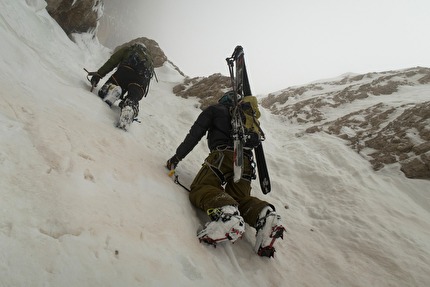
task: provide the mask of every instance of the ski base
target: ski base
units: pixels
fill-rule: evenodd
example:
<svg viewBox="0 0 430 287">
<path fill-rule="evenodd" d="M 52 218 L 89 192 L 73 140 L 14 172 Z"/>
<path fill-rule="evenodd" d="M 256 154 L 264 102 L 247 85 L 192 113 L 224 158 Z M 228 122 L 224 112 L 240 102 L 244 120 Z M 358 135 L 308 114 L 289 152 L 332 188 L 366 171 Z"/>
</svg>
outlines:
<svg viewBox="0 0 430 287">
<path fill-rule="evenodd" d="M 264 195 L 271 191 L 271 185 L 270 181 L 269 174 L 265 158 L 263 147 L 261 142 L 254 150 L 256 160 L 258 175 L 259 180 L 261 189 Z"/>
</svg>

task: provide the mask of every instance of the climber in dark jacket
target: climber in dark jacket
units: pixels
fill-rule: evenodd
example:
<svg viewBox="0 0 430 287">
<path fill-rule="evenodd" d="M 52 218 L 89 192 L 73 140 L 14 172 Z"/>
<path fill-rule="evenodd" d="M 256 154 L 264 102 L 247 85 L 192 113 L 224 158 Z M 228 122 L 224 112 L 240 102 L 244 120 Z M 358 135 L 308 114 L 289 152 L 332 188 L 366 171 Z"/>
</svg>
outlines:
<svg viewBox="0 0 430 287">
<path fill-rule="evenodd" d="M 233 179 L 233 141 L 231 135 L 232 130 L 230 109 L 232 100 L 231 93 L 226 93 L 219 101 L 219 103 L 208 107 L 200 114 L 182 143 L 178 147 L 175 154 L 167 162 L 166 167 L 170 170 L 174 170 L 179 162 L 186 157 L 206 133 L 208 133 L 207 140 L 210 153 L 191 185 L 189 196 L 191 203 L 208 214 L 212 221 L 208 222 L 203 230 L 199 232 L 198 236 L 201 241 L 214 245 L 218 242 L 228 240 L 233 242 L 242 236 L 245 226 L 244 221 L 259 231 L 264 230 L 260 235 L 261 239 L 256 244 L 256 252 L 263 248 L 273 244 L 272 240 L 264 237 L 263 233 L 267 235 L 267 229 L 279 226 L 279 217 L 275 212 L 274 206 L 269 203 L 251 195 L 251 179 L 255 178 L 253 156 L 252 149 L 244 149 L 244 163 L 242 179 L 235 183 Z M 265 230 L 264 227 L 267 221 Z"/>
<path fill-rule="evenodd" d="M 127 45 L 114 52 L 104 65 L 96 72 L 91 73 L 92 76 L 90 81 L 93 86 L 97 86 L 99 81 L 115 68 L 117 69 L 106 82 L 98 92 L 99 97 L 101 98 L 110 106 L 119 99 L 123 100 L 119 104 L 122 110 L 126 107 L 131 107 L 134 113 L 132 118 L 136 117 L 139 111 L 139 102 L 148 92 L 150 81 L 154 74 L 153 64 L 152 59 L 147 48 L 142 44 L 136 43 L 131 45 Z"/>
</svg>

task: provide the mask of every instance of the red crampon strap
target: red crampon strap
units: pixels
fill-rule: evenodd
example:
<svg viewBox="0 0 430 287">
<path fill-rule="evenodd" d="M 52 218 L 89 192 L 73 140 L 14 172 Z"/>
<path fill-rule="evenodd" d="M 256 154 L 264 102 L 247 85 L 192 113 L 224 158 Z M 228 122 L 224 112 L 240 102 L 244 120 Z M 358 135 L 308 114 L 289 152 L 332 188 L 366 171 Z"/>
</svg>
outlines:
<svg viewBox="0 0 430 287">
<path fill-rule="evenodd" d="M 203 242 L 209 245 L 215 246 L 213 247 L 216 248 L 216 245 L 221 242 L 223 242 L 229 240 L 229 237 L 227 232 L 225 235 L 227 237 L 217 239 L 213 239 L 207 236 L 205 236 L 201 238 L 199 238 L 199 242 Z"/>
<path fill-rule="evenodd" d="M 209 245 L 215 246 L 213 247 L 216 248 L 217 244 L 225 241 L 232 240 L 232 239 L 228 233 L 227 234 L 226 232 L 225 237 L 217 239 L 213 239 L 207 236 L 207 235 L 201 238 L 199 238 L 199 242 L 203 242 Z M 242 234 L 239 238 L 240 239 L 242 238 Z M 236 242 L 232 242 L 233 245 Z"/>
</svg>

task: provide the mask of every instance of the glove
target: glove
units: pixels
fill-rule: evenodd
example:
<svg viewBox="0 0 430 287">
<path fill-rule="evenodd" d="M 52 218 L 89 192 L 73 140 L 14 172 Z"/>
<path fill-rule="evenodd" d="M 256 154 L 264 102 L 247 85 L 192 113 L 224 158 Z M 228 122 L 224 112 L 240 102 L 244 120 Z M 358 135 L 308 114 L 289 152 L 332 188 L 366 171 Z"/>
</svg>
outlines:
<svg viewBox="0 0 430 287">
<path fill-rule="evenodd" d="M 93 73 L 95 74 L 92 76 L 90 81 L 92 86 L 96 87 L 100 80 L 101 80 L 101 76 L 97 73 Z"/>
<path fill-rule="evenodd" d="M 173 157 L 168 160 L 166 164 L 166 168 L 169 170 L 174 170 L 177 166 L 179 162 L 180 161 L 176 155 L 173 156 Z"/>
</svg>

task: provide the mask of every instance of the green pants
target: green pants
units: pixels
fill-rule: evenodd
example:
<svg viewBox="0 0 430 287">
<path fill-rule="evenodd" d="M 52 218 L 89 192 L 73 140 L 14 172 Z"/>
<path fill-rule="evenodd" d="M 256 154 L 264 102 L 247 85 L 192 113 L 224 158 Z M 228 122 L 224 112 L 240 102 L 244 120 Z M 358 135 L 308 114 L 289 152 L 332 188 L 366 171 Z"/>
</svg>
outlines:
<svg viewBox="0 0 430 287">
<path fill-rule="evenodd" d="M 189 195 L 190 200 L 193 205 L 206 212 L 208 209 L 221 207 L 227 205 L 231 205 L 238 206 L 241 215 L 250 226 L 255 227 L 259 214 L 264 207 L 272 205 L 255 197 L 250 195 L 251 191 L 251 183 L 249 179 L 242 178 L 238 183 L 233 182 L 233 151 L 226 150 L 224 151 L 214 151 L 210 153 L 202 167 L 198 173 L 190 187 L 191 191 Z M 252 167 L 249 159 L 245 155 L 244 160 L 244 168 L 243 175 L 249 175 L 252 173 Z M 226 183 L 224 189 L 221 179 L 213 169 L 216 169 L 225 176 Z"/>
</svg>

